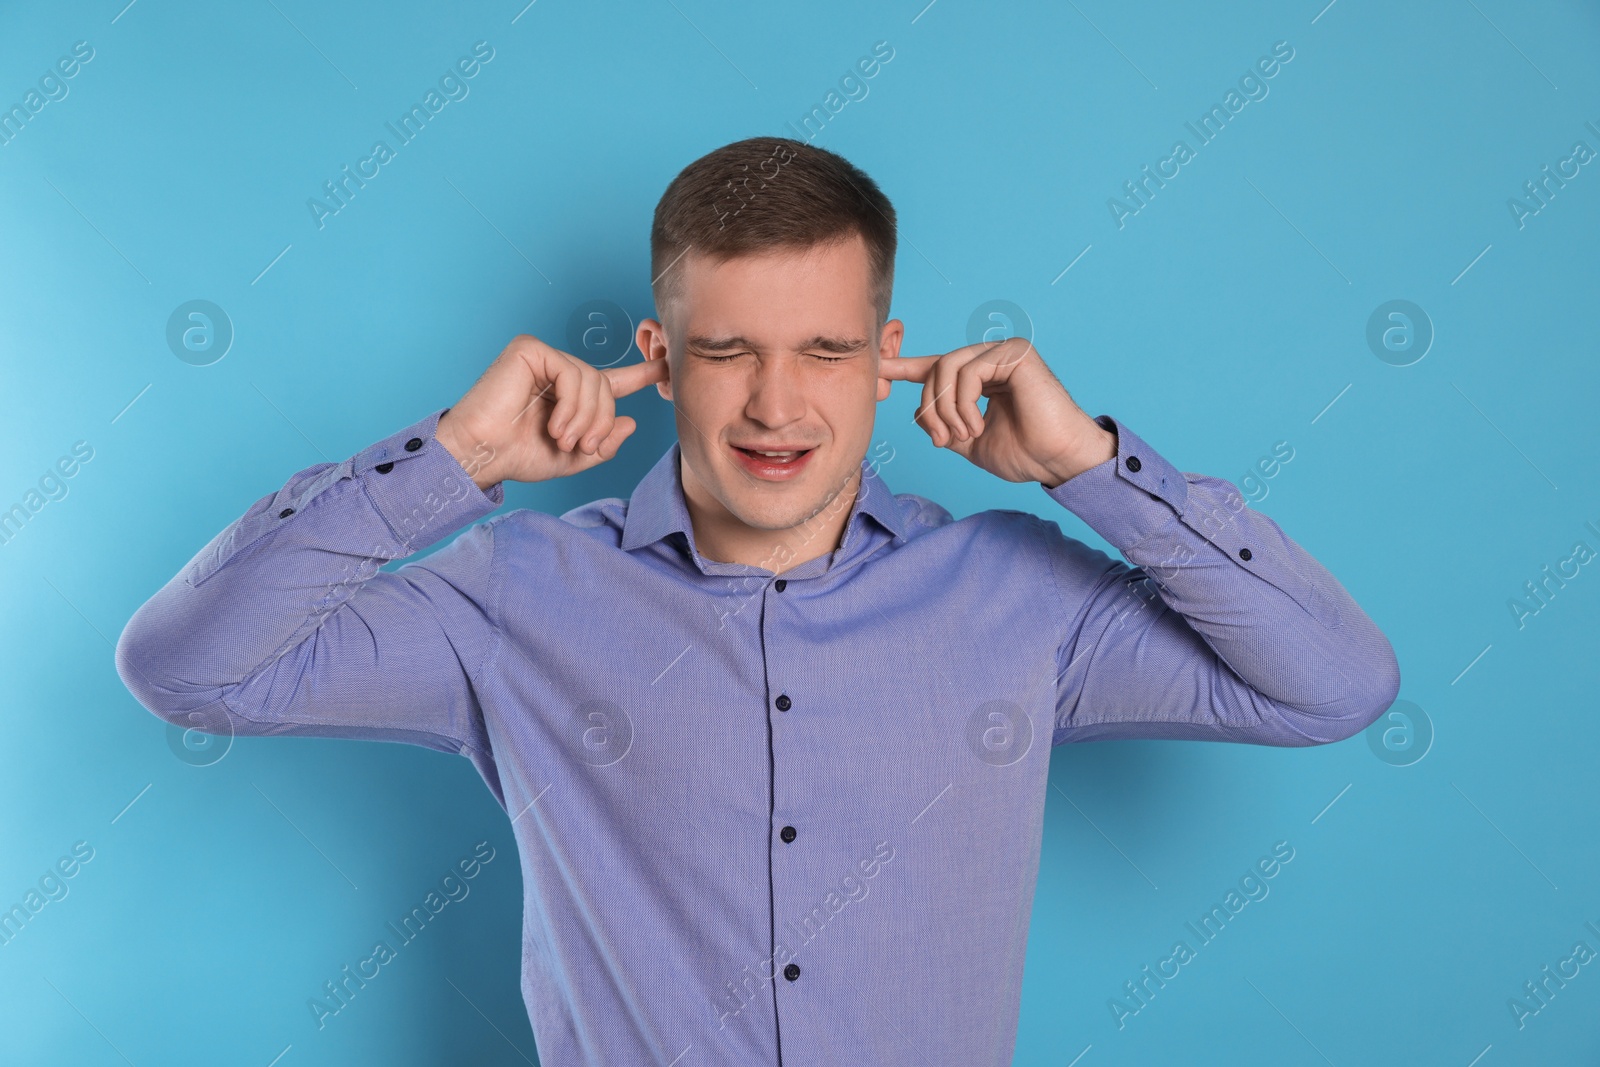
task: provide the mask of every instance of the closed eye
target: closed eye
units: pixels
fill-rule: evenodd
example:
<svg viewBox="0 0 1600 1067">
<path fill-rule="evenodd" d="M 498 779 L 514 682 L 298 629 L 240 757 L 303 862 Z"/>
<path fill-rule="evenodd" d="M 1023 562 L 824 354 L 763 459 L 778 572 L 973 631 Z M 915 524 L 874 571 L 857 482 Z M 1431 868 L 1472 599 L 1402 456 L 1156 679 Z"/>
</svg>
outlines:
<svg viewBox="0 0 1600 1067">
<path fill-rule="evenodd" d="M 725 363 L 737 358 L 739 354 L 715 356 L 709 355 L 702 355 L 701 358 L 707 361 L 715 363 Z M 813 357 L 827 363 L 839 363 L 845 361 L 851 357 L 835 357 L 815 356 Z"/>
</svg>

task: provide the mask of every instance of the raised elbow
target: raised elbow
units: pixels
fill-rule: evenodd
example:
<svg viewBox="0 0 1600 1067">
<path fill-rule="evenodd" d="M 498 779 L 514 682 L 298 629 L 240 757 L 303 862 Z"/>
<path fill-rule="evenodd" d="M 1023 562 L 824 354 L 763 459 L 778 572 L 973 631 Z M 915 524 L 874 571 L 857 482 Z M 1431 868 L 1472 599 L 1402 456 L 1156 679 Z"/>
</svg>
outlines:
<svg viewBox="0 0 1600 1067">
<path fill-rule="evenodd" d="M 171 676 L 168 652 L 175 638 L 154 623 L 147 605 L 136 612 L 123 629 L 116 644 L 114 656 L 116 670 L 124 685 L 139 703 L 164 721 L 187 726 L 189 714 L 208 700 Z"/>
<path fill-rule="evenodd" d="M 1355 692 L 1350 698 L 1348 711 L 1343 720 L 1339 733 L 1335 740 L 1345 740 L 1360 734 L 1383 716 L 1397 699 L 1401 683 L 1398 661 L 1391 644 L 1385 638 L 1380 649 L 1371 659 L 1361 676 L 1363 683 L 1354 685 Z"/>
<path fill-rule="evenodd" d="M 115 646 L 114 659 L 116 670 L 124 685 L 138 702 L 152 712 L 165 718 L 162 709 L 167 706 L 163 696 L 164 691 L 149 675 L 154 666 L 147 636 L 137 614 L 124 627 Z"/>
</svg>

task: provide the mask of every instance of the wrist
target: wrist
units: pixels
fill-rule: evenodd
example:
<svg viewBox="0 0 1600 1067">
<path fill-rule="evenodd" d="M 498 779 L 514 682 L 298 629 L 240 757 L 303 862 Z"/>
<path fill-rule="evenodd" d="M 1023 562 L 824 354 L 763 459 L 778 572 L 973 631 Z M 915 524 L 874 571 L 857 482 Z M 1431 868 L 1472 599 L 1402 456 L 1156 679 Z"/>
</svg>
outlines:
<svg viewBox="0 0 1600 1067">
<path fill-rule="evenodd" d="M 1098 423 L 1089 418 L 1084 435 L 1077 443 L 1054 462 L 1047 464 L 1048 476 L 1040 482 L 1047 489 L 1054 489 L 1077 475 L 1116 457 L 1118 440 L 1115 432 L 1107 430 Z"/>
<path fill-rule="evenodd" d="M 457 462 L 481 490 L 486 490 L 502 480 L 493 469 L 491 462 L 495 455 L 495 450 L 485 441 L 473 441 L 461 435 L 457 423 L 450 419 L 450 413 L 448 408 L 436 425 L 434 435 L 436 440 Z"/>
</svg>

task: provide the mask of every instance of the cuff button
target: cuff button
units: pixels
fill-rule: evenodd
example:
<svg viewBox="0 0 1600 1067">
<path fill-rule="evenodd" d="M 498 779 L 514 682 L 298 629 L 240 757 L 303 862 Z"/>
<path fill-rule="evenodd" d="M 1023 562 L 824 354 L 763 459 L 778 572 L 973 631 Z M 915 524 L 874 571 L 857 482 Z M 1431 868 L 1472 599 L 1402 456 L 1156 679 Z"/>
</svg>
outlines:
<svg viewBox="0 0 1600 1067">
<path fill-rule="evenodd" d="M 406 442 L 404 446 L 405 450 L 409 452 L 414 452 L 420 449 L 423 443 L 420 438 L 413 437 Z"/>
<path fill-rule="evenodd" d="M 1137 456 L 1129 456 L 1126 460 L 1126 465 L 1129 471 L 1138 472 L 1143 465 Z"/>
<path fill-rule="evenodd" d="M 374 469 L 379 473 L 386 474 L 392 470 L 394 465 L 393 462 L 387 462 L 376 465 Z"/>
</svg>

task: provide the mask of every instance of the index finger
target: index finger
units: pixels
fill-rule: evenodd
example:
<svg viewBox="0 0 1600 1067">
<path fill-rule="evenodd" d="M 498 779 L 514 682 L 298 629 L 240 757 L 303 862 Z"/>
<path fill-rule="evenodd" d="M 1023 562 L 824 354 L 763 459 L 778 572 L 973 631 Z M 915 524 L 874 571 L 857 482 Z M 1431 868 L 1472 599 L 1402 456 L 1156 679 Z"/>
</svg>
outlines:
<svg viewBox="0 0 1600 1067">
<path fill-rule="evenodd" d="M 614 397 L 626 396 L 648 385 L 667 380 L 668 374 L 668 366 L 666 358 L 662 357 L 622 366 L 602 368 L 602 373 L 607 377 Z"/>
<path fill-rule="evenodd" d="M 917 382 L 925 382 L 933 367 L 942 356 L 938 355 L 914 357 L 899 356 L 880 360 L 877 377 L 890 380 L 907 380 Z"/>
</svg>

